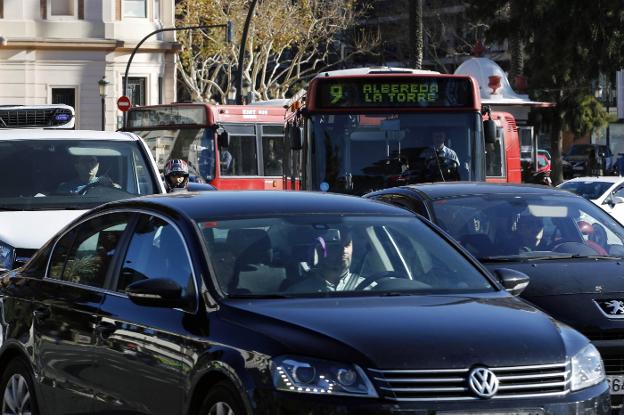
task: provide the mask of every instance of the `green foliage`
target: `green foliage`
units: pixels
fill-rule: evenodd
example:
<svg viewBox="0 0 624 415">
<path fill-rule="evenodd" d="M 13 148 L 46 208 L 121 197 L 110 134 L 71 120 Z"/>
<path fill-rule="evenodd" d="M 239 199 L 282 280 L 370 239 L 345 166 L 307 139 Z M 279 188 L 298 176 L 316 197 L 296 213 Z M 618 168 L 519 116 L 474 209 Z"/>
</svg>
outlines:
<svg viewBox="0 0 624 415">
<path fill-rule="evenodd" d="M 561 103 L 564 125 L 568 130 L 572 132 L 578 137 L 590 134 L 596 129 L 606 126 L 608 119 L 608 115 L 603 105 L 592 95 L 580 95 L 575 94 L 564 97 Z"/>
</svg>

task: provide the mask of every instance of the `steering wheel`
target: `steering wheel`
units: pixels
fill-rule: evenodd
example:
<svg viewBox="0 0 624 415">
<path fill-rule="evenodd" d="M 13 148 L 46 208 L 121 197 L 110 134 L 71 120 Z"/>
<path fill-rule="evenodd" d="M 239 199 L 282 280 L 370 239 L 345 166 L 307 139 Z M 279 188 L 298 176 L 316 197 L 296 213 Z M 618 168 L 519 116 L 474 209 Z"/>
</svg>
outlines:
<svg viewBox="0 0 624 415">
<path fill-rule="evenodd" d="M 89 192 L 96 187 L 106 187 L 118 189 L 122 189 L 119 185 L 113 182 L 110 178 L 106 177 L 98 177 L 98 179 L 86 185 L 77 193 L 81 195 L 85 195 Z"/>
<path fill-rule="evenodd" d="M 383 271 L 381 272 L 375 273 L 367 277 L 356 286 L 355 289 L 356 291 L 365 290 L 366 288 L 371 286 L 371 284 L 379 282 L 386 279 L 400 279 L 398 278 L 409 279 L 405 274 L 399 273 L 395 271 Z"/>
<path fill-rule="evenodd" d="M 583 243 L 577 242 L 564 242 L 553 246 L 552 251 L 557 252 L 574 254 L 583 255 L 595 255 L 596 253 L 594 249 Z"/>
</svg>

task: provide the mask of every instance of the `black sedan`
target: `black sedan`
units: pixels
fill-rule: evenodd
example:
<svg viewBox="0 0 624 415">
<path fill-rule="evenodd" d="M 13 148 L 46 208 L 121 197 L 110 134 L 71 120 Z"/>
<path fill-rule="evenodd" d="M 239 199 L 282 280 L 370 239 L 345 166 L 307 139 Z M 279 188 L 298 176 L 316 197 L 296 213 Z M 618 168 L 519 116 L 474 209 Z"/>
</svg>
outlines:
<svg viewBox="0 0 624 415">
<path fill-rule="evenodd" d="M 398 205 L 423 215 L 445 230 L 491 270 L 504 266 L 528 274 L 532 282 L 521 295 L 559 320 L 571 325 L 591 339 L 601 352 L 610 384 L 615 409 L 621 409 L 624 396 L 624 261 L 624 228 L 616 221 L 593 203 L 569 192 L 540 186 L 475 183 L 442 183 L 391 188 L 371 193 L 365 196 Z"/>
<path fill-rule="evenodd" d="M 168 415 L 317 414 L 533 414 L 609 413 L 608 387 L 599 353 L 584 336 L 513 296 L 527 285 L 525 274 L 502 268 L 491 274 L 434 226 L 405 210 L 361 198 L 305 192 L 202 192 L 130 200 L 104 205 L 77 219 L 42 248 L 24 267 L 4 275 L 0 281 L 0 388 L 3 414 L 164 414 Z"/>
</svg>

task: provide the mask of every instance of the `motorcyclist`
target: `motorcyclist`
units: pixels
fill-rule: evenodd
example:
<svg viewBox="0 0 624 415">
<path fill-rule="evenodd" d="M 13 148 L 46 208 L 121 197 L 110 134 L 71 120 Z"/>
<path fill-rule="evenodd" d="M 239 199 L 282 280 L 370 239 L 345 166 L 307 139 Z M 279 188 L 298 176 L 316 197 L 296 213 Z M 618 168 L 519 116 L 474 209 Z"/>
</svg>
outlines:
<svg viewBox="0 0 624 415">
<path fill-rule="evenodd" d="M 189 170 L 187 162 L 181 159 L 169 159 L 165 165 L 164 170 L 165 181 L 166 189 L 168 193 L 187 191 L 189 179 Z"/>
</svg>

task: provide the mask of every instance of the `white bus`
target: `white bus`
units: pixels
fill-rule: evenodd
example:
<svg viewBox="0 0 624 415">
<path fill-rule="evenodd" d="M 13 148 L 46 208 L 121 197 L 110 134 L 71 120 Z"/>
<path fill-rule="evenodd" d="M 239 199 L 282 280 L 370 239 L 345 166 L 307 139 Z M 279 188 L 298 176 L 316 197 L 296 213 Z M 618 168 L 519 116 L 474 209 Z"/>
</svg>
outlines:
<svg viewBox="0 0 624 415">
<path fill-rule="evenodd" d="M 62 129 L 75 129 L 75 111 L 73 107 L 65 104 L 46 104 L 44 105 L 0 105 L 0 128 L 39 128 Z"/>
</svg>

